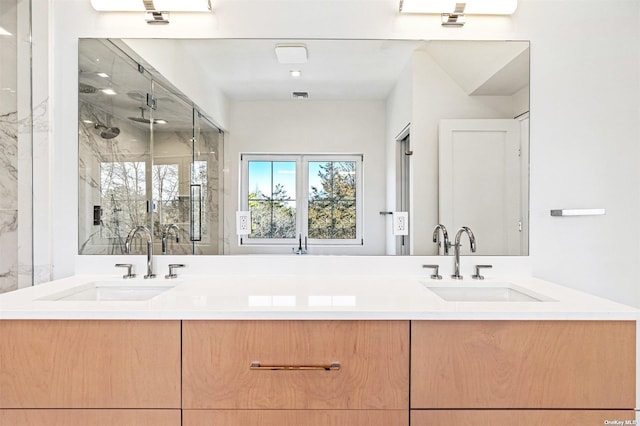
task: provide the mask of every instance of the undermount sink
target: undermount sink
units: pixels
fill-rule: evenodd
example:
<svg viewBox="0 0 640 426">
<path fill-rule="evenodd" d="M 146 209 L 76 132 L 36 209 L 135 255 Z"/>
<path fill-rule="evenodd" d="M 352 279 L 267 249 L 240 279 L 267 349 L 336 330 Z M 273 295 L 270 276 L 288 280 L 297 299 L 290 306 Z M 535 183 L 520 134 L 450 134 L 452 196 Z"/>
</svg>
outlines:
<svg viewBox="0 0 640 426">
<path fill-rule="evenodd" d="M 170 284 L 160 283 L 153 283 L 146 281 L 127 282 L 119 281 L 93 281 L 44 297 L 38 300 L 61 301 L 144 301 L 149 300 L 175 287 L 178 283 L 174 282 Z"/>
<path fill-rule="evenodd" d="M 438 286 L 433 286 L 425 283 L 424 286 L 431 291 L 444 300 L 454 302 L 539 302 L 552 301 L 549 298 L 529 291 L 510 283 L 497 283 L 477 285 L 467 285 L 453 284 L 449 286 L 442 285 Z"/>
</svg>

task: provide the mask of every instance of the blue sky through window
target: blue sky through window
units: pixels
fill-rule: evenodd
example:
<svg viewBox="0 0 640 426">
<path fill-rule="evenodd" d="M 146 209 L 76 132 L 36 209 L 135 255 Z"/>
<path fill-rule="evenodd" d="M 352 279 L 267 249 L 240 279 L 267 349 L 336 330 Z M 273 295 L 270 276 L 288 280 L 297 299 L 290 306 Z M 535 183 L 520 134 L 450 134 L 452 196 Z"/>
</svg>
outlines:
<svg viewBox="0 0 640 426">
<path fill-rule="evenodd" d="M 292 161 L 249 161 L 249 192 L 256 192 L 258 190 L 267 197 L 271 197 L 274 188 L 279 184 L 283 187 L 289 198 L 296 199 L 296 163 Z"/>
</svg>

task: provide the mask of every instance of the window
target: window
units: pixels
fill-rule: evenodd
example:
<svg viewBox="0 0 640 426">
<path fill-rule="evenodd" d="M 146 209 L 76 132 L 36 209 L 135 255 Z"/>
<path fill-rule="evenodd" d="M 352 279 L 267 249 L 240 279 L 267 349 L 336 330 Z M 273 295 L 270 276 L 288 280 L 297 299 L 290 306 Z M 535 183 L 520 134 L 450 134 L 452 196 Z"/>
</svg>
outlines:
<svg viewBox="0 0 640 426">
<path fill-rule="evenodd" d="M 251 211 L 251 234 L 240 239 L 240 244 L 263 244 L 272 245 L 297 243 L 300 237 L 307 238 L 309 245 L 362 245 L 361 200 L 362 155 L 274 155 L 244 154 L 242 160 L 241 209 Z"/>
</svg>

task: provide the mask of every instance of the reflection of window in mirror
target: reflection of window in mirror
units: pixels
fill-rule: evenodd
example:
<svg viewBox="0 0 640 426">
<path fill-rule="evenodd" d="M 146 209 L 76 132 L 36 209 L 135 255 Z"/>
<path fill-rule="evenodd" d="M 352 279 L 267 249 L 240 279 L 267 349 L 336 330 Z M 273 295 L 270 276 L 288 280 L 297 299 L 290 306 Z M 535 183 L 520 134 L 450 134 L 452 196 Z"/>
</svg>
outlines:
<svg viewBox="0 0 640 426">
<path fill-rule="evenodd" d="M 335 244 L 345 245 L 362 244 L 361 191 L 362 182 L 361 169 L 362 155 L 277 155 L 255 154 L 242 156 L 241 209 L 251 211 L 251 234 L 240 240 L 240 244 L 292 244 L 301 236 L 305 236 L 310 244 Z"/>
<path fill-rule="evenodd" d="M 100 236 L 112 249 L 117 251 L 124 244 L 124 239 L 131 228 L 145 222 L 147 212 L 146 199 L 146 162 L 132 162 L 122 161 L 120 162 L 100 162 L 100 205 L 102 209 Z"/>
</svg>

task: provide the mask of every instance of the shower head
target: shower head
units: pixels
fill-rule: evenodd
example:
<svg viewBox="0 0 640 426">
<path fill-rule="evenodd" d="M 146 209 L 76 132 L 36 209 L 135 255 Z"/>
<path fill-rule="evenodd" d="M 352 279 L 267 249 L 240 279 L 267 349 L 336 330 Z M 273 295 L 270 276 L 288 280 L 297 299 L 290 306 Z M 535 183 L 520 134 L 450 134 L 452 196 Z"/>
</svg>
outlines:
<svg viewBox="0 0 640 426">
<path fill-rule="evenodd" d="M 108 127 L 100 123 L 97 123 L 94 125 L 95 129 L 101 129 L 100 136 L 104 139 L 112 139 L 116 137 L 120 134 L 120 129 L 117 127 Z"/>
<path fill-rule="evenodd" d="M 79 93 L 88 94 L 93 94 L 97 92 L 98 90 L 97 88 L 91 85 L 84 83 L 80 82 L 79 85 Z"/>
<path fill-rule="evenodd" d="M 139 107 L 141 113 L 140 117 L 128 117 L 128 119 L 137 122 L 147 124 L 151 124 L 152 120 L 148 118 L 146 118 L 144 114 L 145 108 L 143 107 Z M 166 124 L 168 120 L 160 119 L 153 119 L 153 124 Z"/>
</svg>

